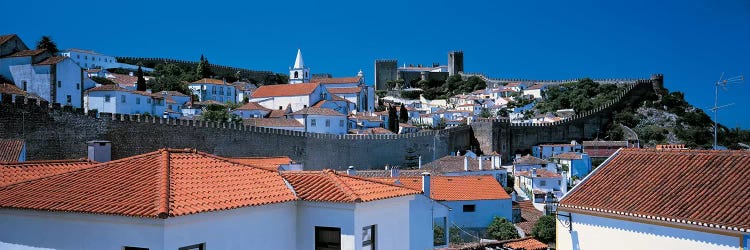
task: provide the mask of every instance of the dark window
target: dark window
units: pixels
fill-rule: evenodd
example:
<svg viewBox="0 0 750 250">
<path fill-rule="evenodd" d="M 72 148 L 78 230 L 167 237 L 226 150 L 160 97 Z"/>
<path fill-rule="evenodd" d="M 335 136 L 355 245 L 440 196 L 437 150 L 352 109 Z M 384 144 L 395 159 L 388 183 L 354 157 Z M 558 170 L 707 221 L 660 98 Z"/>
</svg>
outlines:
<svg viewBox="0 0 750 250">
<path fill-rule="evenodd" d="M 149 250 L 149 248 L 134 247 L 126 246 L 122 249 L 127 250 Z"/>
<path fill-rule="evenodd" d="M 326 127 L 330 127 L 330 119 L 326 119 L 325 125 Z"/>
<path fill-rule="evenodd" d="M 463 205 L 463 212 L 475 212 L 475 205 Z"/>
<path fill-rule="evenodd" d="M 71 95 L 67 95 L 66 98 L 66 103 L 68 104 L 72 103 L 72 99 Z"/>
<path fill-rule="evenodd" d="M 205 243 L 199 243 L 201 244 L 190 245 L 190 246 L 181 247 L 177 250 L 205 250 Z"/>
<path fill-rule="evenodd" d="M 61 88 L 61 81 L 57 81 L 57 87 L 60 88 Z"/>
<path fill-rule="evenodd" d="M 339 123 L 340 127 L 344 127 L 344 120 L 340 120 Z"/>
<path fill-rule="evenodd" d="M 311 119 L 311 126 L 314 126 L 312 127 L 316 126 L 316 119 Z"/>
<path fill-rule="evenodd" d="M 294 73 L 294 77 L 292 78 L 298 78 L 298 73 L 299 75 L 298 71 L 295 71 Z"/>
<path fill-rule="evenodd" d="M 111 96 L 109 95 L 105 95 L 105 102 L 110 102 L 110 100 Z"/>
<path fill-rule="evenodd" d="M 375 246 L 376 235 L 375 237 L 376 231 L 376 227 L 375 225 L 371 225 L 363 228 L 362 235 L 363 243 L 362 241 L 363 250 L 367 249 L 371 250 L 376 249 Z"/>
<path fill-rule="evenodd" d="M 76 87 L 77 90 L 80 89 L 80 83 L 78 83 L 77 82 Z"/>
<path fill-rule="evenodd" d="M 315 250 L 336 250 L 341 249 L 341 228 L 325 227 L 315 227 Z"/>
<path fill-rule="evenodd" d="M 26 91 L 27 91 L 27 82 L 26 81 L 22 81 L 23 86 L 23 90 Z"/>
</svg>

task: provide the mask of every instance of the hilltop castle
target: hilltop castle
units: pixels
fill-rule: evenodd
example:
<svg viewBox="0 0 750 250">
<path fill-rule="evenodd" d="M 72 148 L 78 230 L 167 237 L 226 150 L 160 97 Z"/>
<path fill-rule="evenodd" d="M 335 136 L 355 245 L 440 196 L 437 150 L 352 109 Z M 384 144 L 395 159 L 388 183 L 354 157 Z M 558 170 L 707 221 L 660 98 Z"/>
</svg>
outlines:
<svg viewBox="0 0 750 250">
<path fill-rule="evenodd" d="M 384 60 L 379 59 L 375 61 L 375 90 L 387 90 L 387 81 L 403 80 L 405 86 L 411 86 L 421 80 L 437 80 L 444 81 L 450 76 L 464 71 L 463 60 L 463 51 L 451 51 L 448 55 L 448 66 L 433 63 L 431 67 L 420 64 L 415 65 L 411 64 L 398 67 L 398 61 L 394 59 Z"/>
</svg>

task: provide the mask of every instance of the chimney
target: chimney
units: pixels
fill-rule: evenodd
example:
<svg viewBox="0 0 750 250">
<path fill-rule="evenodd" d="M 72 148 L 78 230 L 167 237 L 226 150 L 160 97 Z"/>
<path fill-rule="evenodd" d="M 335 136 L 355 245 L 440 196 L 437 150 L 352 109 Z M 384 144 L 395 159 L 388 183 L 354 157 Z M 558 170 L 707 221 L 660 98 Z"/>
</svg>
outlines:
<svg viewBox="0 0 750 250">
<path fill-rule="evenodd" d="M 497 169 L 495 161 L 495 156 L 491 156 L 490 161 L 491 159 L 491 169 Z"/>
<path fill-rule="evenodd" d="M 397 167 L 392 167 L 390 170 L 390 177 L 395 178 L 400 176 L 399 168 Z"/>
<path fill-rule="evenodd" d="M 132 76 L 130 77 L 134 76 L 134 74 L 131 70 L 131 72 L 129 72 L 129 76 Z"/>
<path fill-rule="evenodd" d="M 347 170 L 346 171 L 347 175 L 354 176 L 356 176 L 356 170 L 354 166 L 349 166 Z"/>
<path fill-rule="evenodd" d="M 423 192 L 428 198 L 431 197 L 431 191 L 430 187 L 431 183 L 431 177 L 429 172 L 423 172 L 422 175 L 422 190 Z"/>
<path fill-rule="evenodd" d="M 500 169 L 501 165 L 501 159 L 499 155 L 494 155 L 493 157 L 492 155 L 493 163 L 493 168 L 496 169 Z"/>
<path fill-rule="evenodd" d="M 484 160 L 482 156 L 480 156 L 479 158 L 478 156 L 479 164 L 479 171 L 482 171 L 483 169 L 483 162 Z"/>
<path fill-rule="evenodd" d="M 566 171 L 562 171 L 561 174 L 561 188 L 560 186 L 561 191 L 563 194 L 567 193 L 567 180 L 568 180 Z"/>
<path fill-rule="evenodd" d="M 98 162 L 107 162 L 111 160 L 111 141 L 101 140 L 93 140 L 87 142 L 88 158 L 90 160 Z"/>
<path fill-rule="evenodd" d="M 418 169 L 421 169 L 422 165 L 422 158 L 421 154 L 418 158 Z"/>
<path fill-rule="evenodd" d="M 465 154 L 464 159 L 464 171 L 469 171 L 468 155 L 467 157 Z"/>
</svg>

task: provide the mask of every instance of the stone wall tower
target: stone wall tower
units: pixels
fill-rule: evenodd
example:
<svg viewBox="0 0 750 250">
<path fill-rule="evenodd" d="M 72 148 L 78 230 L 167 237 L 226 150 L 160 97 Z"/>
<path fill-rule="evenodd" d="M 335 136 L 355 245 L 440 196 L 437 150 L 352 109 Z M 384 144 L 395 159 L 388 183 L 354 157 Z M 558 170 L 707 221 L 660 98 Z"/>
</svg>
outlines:
<svg viewBox="0 0 750 250">
<path fill-rule="evenodd" d="M 458 50 L 460 51 L 453 51 L 449 52 L 448 59 L 448 69 L 449 75 L 453 75 L 464 71 L 464 68 L 463 51 Z"/>
<path fill-rule="evenodd" d="M 294 66 L 290 68 L 289 79 L 290 84 L 302 83 L 306 83 L 310 82 L 310 69 L 304 65 L 304 62 L 301 54 L 301 50 L 299 48 L 298 51 L 295 62 Z"/>
<path fill-rule="evenodd" d="M 374 82 L 375 90 L 387 90 L 387 82 L 397 80 L 397 60 L 375 60 L 375 80 Z"/>
</svg>

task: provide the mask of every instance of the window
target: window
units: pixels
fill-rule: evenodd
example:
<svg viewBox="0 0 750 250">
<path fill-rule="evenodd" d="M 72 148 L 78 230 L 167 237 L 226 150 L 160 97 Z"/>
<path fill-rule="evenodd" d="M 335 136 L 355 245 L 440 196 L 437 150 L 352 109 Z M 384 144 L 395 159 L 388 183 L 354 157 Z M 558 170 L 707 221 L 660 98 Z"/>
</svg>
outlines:
<svg viewBox="0 0 750 250">
<path fill-rule="evenodd" d="M 140 104 L 141 100 L 140 97 L 136 97 L 136 104 Z"/>
<path fill-rule="evenodd" d="M 77 55 L 77 59 L 80 59 L 80 55 Z"/>
<path fill-rule="evenodd" d="M 315 250 L 326 250 L 341 249 L 341 228 L 325 227 L 315 227 Z"/>
<path fill-rule="evenodd" d="M 330 119 L 326 119 L 325 125 L 326 127 L 330 127 Z"/>
<path fill-rule="evenodd" d="M 216 94 L 216 87 L 214 86 L 212 86 L 212 94 Z"/>
<path fill-rule="evenodd" d="M 110 101 L 111 96 L 107 94 L 106 96 L 105 94 L 105 100 L 103 101 L 107 102 L 111 102 Z"/>
<path fill-rule="evenodd" d="M 473 204 L 469 205 L 463 205 L 463 212 L 475 212 L 475 205 Z"/>
<path fill-rule="evenodd" d="M 376 226 L 374 225 L 370 225 L 372 226 L 363 227 L 362 236 L 363 241 L 362 242 L 363 250 L 366 249 L 371 249 L 369 250 L 375 249 L 375 245 L 376 235 L 375 237 L 376 230 Z"/>
<path fill-rule="evenodd" d="M 80 88 L 80 83 L 76 83 L 76 89 L 79 90 Z"/>
<path fill-rule="evenodd" d="M 61 81 L 57 81 L 57 87 L 60 88 L 61 88 Z"/>
<path fill-rule="evenodd" d="M 147 103 L 150 104 L 151 104 L 151 99 L 149 98 L 147 98 Z"/>
<path fill-rule="evenodd" d="M 345 124 L 344 120 L 339 120 L 339 125 L 340 127 L 344 127 L 344 122 Z"/>
<path fill-rule="evenodd" d="M 298 78 L 299 77 L 298 74 L 299 74 L 298 71 L 295 71 L 294 73 L 294 77 L 292 78 Z"/>
<path fill-rule="evenodd" d="M 72 103 L 72 99 L 71 95 L 67 95 L 66 98 L 66 102 L 67 104 L 71 104 Z"/>
<path fill-rule="evenodd" d="M 544 180 L 540 180 L 540 186 L 546 186 L 546 181 Z"/>
<path fill-rule="evenodd" d="M 92 57 L 92 61 L 96 61 L 96 58 L 94 57 Z"/>
<path fill-rule="evenodd" d="M 22 86 L 24 91 L 27 91 L 27 82 L 26 81 L 22 81 Z"/>
<path fill-rule="evenodd" d="M 205 250 L 205 243 L 199 243 L 201 244 L 190 245 L 190 246 L 181 247 L 177 250 Z"/>
<path fill-rule="evenodd" d="M 312 127 L 316 126 L 316 119 L 311 119 L 311 126 L 314 126 Z"/>
<path fill-rule="evenodd" d="M 83 57 L 85 58 L 83 59 L 88 60 L 88 57 L 86 56 Z"/>
<path fill-rule="evenodd" d="M 561 186 L 561 180 L 556 181 L 558 182 L 558 186 Z"/>
<path fill-rule="evenodd" d="M 122 249 L 127 250 L 149 250 L 148 248 L 134 247 L 126 246 Z"/>
<path fill-rule="evenodd" d="M 219 89 L 219 94 L 222 95 L 223 95 L 224 91 L 224 89 L 225 88 L 221 87 Z"/>
<path fill-rule="evenodd" d="M 126 98 L 125 95 L 121 95 L 121 103 L 125 103 L 126 102 Z"/>
</svg>

